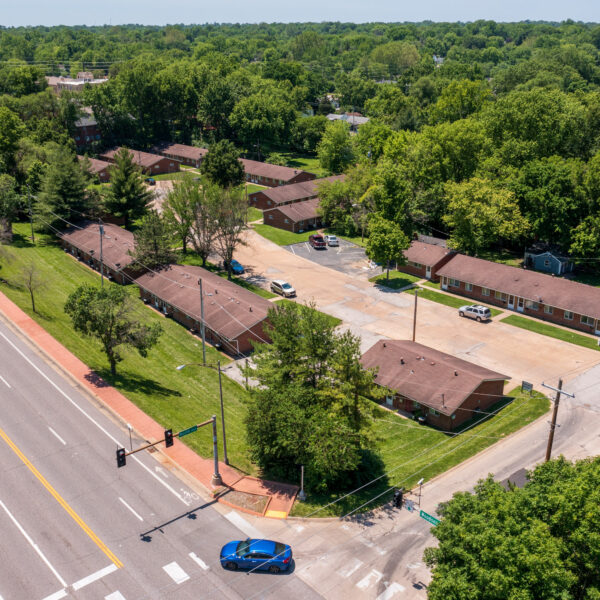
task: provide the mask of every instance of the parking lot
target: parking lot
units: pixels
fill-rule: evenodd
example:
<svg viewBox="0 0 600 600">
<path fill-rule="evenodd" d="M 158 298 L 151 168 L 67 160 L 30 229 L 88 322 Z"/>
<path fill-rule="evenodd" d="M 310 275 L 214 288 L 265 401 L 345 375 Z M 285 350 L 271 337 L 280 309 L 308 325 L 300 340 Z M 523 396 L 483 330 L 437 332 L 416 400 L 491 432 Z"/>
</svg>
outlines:
<svg viewBox="0 0 600 600">
<path fill-rule="evenodd" d="M 303 242 L 283 247 L 293 254 L 317 263 L 323 266 L 331 268 L 351 276 L 371 276 L 377 273 L 377 267 L 372 268 L 363 248 L 345 240 L 339 239 L 339 247 L 328 247 L 324 249 L 315 249 L 307 242 Z"/>
</svg>

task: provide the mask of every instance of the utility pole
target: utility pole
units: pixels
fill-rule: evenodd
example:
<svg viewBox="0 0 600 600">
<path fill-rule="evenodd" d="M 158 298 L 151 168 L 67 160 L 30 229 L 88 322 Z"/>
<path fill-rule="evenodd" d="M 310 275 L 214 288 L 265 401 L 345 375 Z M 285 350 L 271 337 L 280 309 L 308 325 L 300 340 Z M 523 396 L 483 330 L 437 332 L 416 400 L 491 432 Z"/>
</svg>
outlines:
<svg viewBox="0 0 600 600">
<path fill-rule="evenodd" d="M 31 235 L 32 243 L 36 244 L 35 243 L 34 231 L 33 224 L 33 216 L 31 202 L 31 197 L 29 185 L 27 185 L 28 207 L 28 211 L 30 220 L 31 230 Z"/>
<path fill-rule="evenodd" d="M 562 379 L 559 379 L 557 388 L 546 384 L 542 383 L 543 386 L 556 392 L 556 394 L 554 406 L 547 447 L 545 461 L 547 462 L 550 460 L 551 456 L 553 442 L 559 404 L 561 393 L 574 399 L 575 395 L 564 391 L 562 391 Z"/>
<path fill-rule="evenodd" d="M 213 441 L 214 463 L 214 473 L 211 480 L 211 484 L 214 486 L 219 486 L 223 485 L 223 481 L 219 472 L 218 457 L 217 434 L 216 415 L 211 416 L 212 425 Z"/>
<path fill-rule="evenodd" d="M 198 282 L 200 293 L 201 318 L 201 329 L 202 347 L 203 361 L 203 365 L 206 366 L 206 358 L 205 335 L 204 309 L 204 300 L 202 283 L 202 279 L 199 279 Z"/>
<path fill-rule="evenodd" d="M 101 284 L 101 289 L 103 289 L 104 276 L 103 275 L 103 241 L 104 229 L 102 221 L 100 220 L 99 224 L 100 244 L 100 262 Z"/>
<path fill-rule="evenodd" d="M 227 454 L 226 437 L 226 432 L 224 412 L 223 396 L 222 387 L 222 380 L 221 373 L 220 360 L 217 361 L 218 367 L 219 386 L 220 398 L 220 403 L 222 422 L 223 445 L 224 457 L 224 461 L 226 465 L 229 465 Z"/>
<path fill-rule="evenodd" d="M 419 288 L 415 287 L 414 296 L 415 300 L 414 301 L 414 306 L 413 325 L 412 340 L 414 343 L 415 339 L 416 331 L 417 307 L 418 294 Z"/>
</svg>

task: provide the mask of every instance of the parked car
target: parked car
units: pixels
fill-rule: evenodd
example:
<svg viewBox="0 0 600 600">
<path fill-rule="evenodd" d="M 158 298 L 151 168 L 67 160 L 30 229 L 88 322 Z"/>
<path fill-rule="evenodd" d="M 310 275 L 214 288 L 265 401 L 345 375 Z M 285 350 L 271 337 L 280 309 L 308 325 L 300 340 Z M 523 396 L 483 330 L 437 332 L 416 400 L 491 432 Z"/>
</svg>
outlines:
<svg viewBox="0 0 600 600">
<path fill-rule="evenodd" d="M 466 305 L 459 308 L 458 312 L 460 317 L 468 317 L 474 319 L 479 322 L 491 319 L 491 312 L 489 308 L 479 305 Z"/>
<path fill-rule="evenodd" d="M 296 289 L 287 282 L 283 280 L 272 280 L 270 287 L 272 292 L 281 295 L 285 297 L 296 297 Z"/>
<path fill-rule="evenodd" d="M 332 247 L 335 246 L 339 246 L 339 242 L 338 238 L 334 235 L 325 235 L 324 238 L 328 246 Z"/>
<path fill-rule="evenodd" d="M 288 570 L 292 562 L 292 548 L 288 545 L 270 540 L 248 539 L 240 541 L 232 541 L 223 546 L 220 553 L 220 561 L 223 567 L 232 570 L 243 568 L 269 571 L 275 573 Z"/>
<path fill-rule="evenodd" d="M 156 182 L 154 178 L 150 177 L 149 177 L 145 179 L 145 181 L 147 184 L 152 186 L 155 185 Z"/>
<path fill-rule="evenodd" d="M 309 237 L 309 243 L 312 247 L 316 249 L 325 248 L 327 247 L 327 244 L 325 240 L 322 235 L 318 234 L 314 234 L 310 236 Z"/>
<path fill-rule="evenodd" d="M 243 274 L 244 272 L 244 268 L 237 260 L 233 259 L 231 262 L 231 269 L 234 274 Z M 228 268 L 228 262 L 224 260 L 223 265 L 223 267 L 226 271 Z"/>
</svg>

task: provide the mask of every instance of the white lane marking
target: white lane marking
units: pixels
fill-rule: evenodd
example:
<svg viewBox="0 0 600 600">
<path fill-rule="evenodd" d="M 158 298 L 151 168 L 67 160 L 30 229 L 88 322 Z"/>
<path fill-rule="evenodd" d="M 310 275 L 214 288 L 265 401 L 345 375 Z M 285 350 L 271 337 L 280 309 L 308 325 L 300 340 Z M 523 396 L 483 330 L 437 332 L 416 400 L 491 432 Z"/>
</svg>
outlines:
<svg viewBox="0 0 600 600">
<path fill-rule="evenodd" d="M 0 336 L 4 338 L 25 360 L 65 398 L 90 421 L 95 425 L 111 440 L 120 447 L 125 447 L 72 399 L 25 355 L 7 336 L 0 332 Z M 187 506 L 190 504 L 181 497 L 181 495 L 168 484 L 162 480 L 148 467 L 137 457 L 131 457 L 144 469 L 174 495 L 178 498 Z"/>
<path fill-rule="evenodd" d="M 382 556 L 386 554 L 387 550 L 380 548 L 373 543 L 372 541 L 362 538 L 359 537 L 358 540 L 360 542 L 369 548 L 371 548 L 375 550 L 378 554 Z"/>
<path fill-rule="evenodd" d="M 123 498 L 119 497 L 119 499 L 124 506 L 131 511 L 133 515 L 137 517 L 140 521 L 143 521 L 143 518 L 126 502 Z"/>
<path fill-rule="evenodd" d="M 175 583 L 180 584 L 190 579 L 189 575 L 175 562 L 173 562 L 163 566 L 163 570 L 172 578 Z"/>
<path fill-rule="evenodd" d="M 345 578 L 349 577 L 361 567 L 364 563 L 360 560 L 356 558 L 353 558 L 353 562 L 340 570 L 340 575 Z"/>
<path fill-rule="evenodd" d="M 405 587 L 397 583 L 393 582 L 386 590 L 377 596 L 376 600 L 389 600 L 398 592 L 403 592 L 405 589 Z"/>
<path fill-rule="evenodd" d="M 252 525 L 236 512 L 232 511 L 223 515 L 236 527 L 242 532 L 246 535 L 252 538 L 262 539 L 264 536 Z"/>
<path fill-rule="evenodd" d="M 193 552 L 192 552 L 190 553 L 189 554 L 190 558 L 195 562 L 204 570 L 208 570 L 209 566 L 203 561 Z"/>
<path fill-rule="evenodd" d="M 125 600 L 125 598 L 119 591 L 115 591 L 107 596 L 105 596 L 105 600 Z"/>
<path fill-rule="evenodd" d="M 4 510 L 11 520 L 47 566 L 52 572 L 58 580 L 62 586 L 67 587 L 67 583 L 54 568 L 39 548 L 16 519 L 10 512 L 3 502 L 0 499 L 0 505 Z"/>
<path fill-rule="evenodd" d="M 292 244 L 291 246 L 290 244 L 290 248 L 293 254 L 295 255 L 295 251 Z"/>
<path fill-rule="evenodd" d="M 73 590 L 76 591 L 88 585 L 117 570 L 117 567 L 114 563 L 86 577 L 81 579 L 73 584 L 72 585 Z"/>
<path fill-rule="evenodd" d="M 64 588 L 50 595 L 43 599 L 44 600 L 60 600 L 65 597 L 67 596 L 67 592 Z"/>
<path fill-rule="evenodd" d="M 168 474 L 166 471 L 166 470 L 159 466 L 155 466 L 154 469 L 154 470 L 165 478 L 165 479 L 168 478 Z"/>
<path fill-rule="evenodd" d="M 49 431 L 64 445 L 66 445 L 66 442 L 50 427 L 48 427 Z"/>
<path fill-rule="evenodd" d="M 298 533 L 302 532 L 305 528 L 304 526 L 300 525 L 296 525 L 294 528 Z"/>
<path fill-rule="evenodd" d="M 11 388 L 11 386 L 0 374 L 0 380 L 9 388 Z"/>
<path fill-rule="evenodd" d="M 360 589 L 366 589 L 375 584 L 379 582 L 382 577 L 382 573 L 374 569 L 370 573 L 357 583 L 356 586 Z"/>
</svg>

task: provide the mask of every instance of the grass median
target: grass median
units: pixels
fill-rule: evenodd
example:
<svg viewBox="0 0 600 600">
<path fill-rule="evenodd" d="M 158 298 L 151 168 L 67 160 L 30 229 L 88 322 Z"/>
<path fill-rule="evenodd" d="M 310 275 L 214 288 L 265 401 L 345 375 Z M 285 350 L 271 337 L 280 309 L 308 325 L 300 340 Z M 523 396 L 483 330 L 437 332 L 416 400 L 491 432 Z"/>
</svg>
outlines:
<svg viewBox="0 0 600 600">
<path fill-rule="evenodd" d="M 254 230 L 262 236 L 280 246 L 289 245 L 308 241 L 309 236 L 317 232 L 314 231 L 308 231 L 301 233 L 295 233 L 267 225 L 261 224 L 253 225 Z"/>
<path fill-rule="evenodd" d="M 516 315 L 511 315 L 501 319 L 502 322 L 530 331 L 584 347 L 595 350 L 599 350 L 598 342 L 598 338 L 594 338 L 586 336 L 554 326 L 550 324 L 527 318 Z"/>
<path fill-rule="evenodd" d="M 395 270 L 390 270 L 389 277 L 389 281 L 385 272 L 369 279 L 369 281 L 374 283 L 378 286 L 390 289 L 397 290 L 402 289 L 419 281 L 422 278 Z"/>
<path fill-rule="evenodd" d="M 306 502 L 296 502 L 291 515 L 305 516 L 315 512 L 314 517 L 340 516 L 362 506 L 361 510 L 370 510 L 391 498 L 391 492 L 385 493 L 390 487 L 399 486 L 408 490 L 416 487 L 417 481 L 422 478 L 427 481 L 499 441 L 548 412 L 550 405 L 549 400 L 541 393 L 535 391 L 531 394 L 521 392 L 520 388 L 516 388 L 507 395 L 511 400 L 499 399 L 498 404 L 485 411 L 492 414 L 483 415 L 478 424 L 456 435 L 448 434 L 426 425 L 422 425 L 379 407 L 376 408 L 376 421 L 374 432 L 378 438 L 377 451 L 374 459 L 383 476 L 377 481 L 331 506 L 320 509 L 344 494 L 336 494 L 313 496 L 309 495 Z"/>
<path fill-rule="evenodd" d="M 418 294 L 420 299 L 421 298 L 432 301 L 458 309 L 462 306 L 470 304 L 469 299 L 456 297 L 446 294 L 440 293 L 420 286 Z M 492 307 L 487 307 L 490 309 L 492 317 L 502 314 L 502 311 Z M 409 294 L 414 295 L 414 289 L 404 291 Z"/>
</svg>

